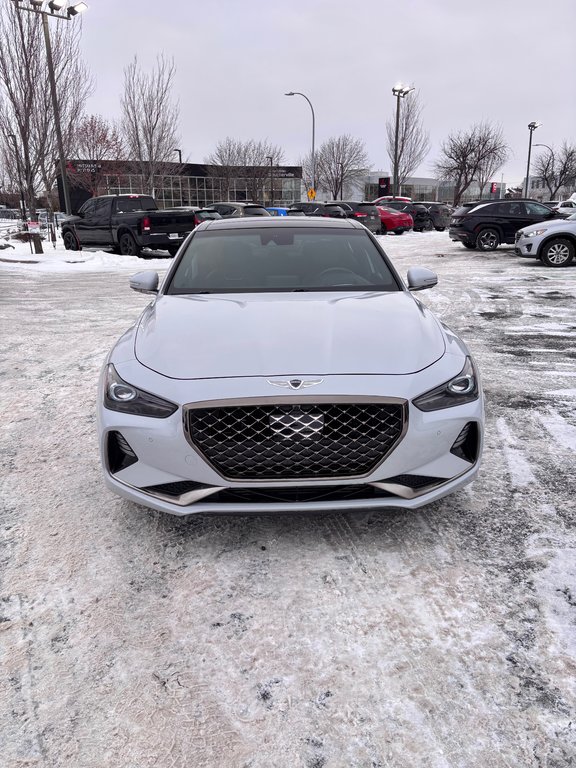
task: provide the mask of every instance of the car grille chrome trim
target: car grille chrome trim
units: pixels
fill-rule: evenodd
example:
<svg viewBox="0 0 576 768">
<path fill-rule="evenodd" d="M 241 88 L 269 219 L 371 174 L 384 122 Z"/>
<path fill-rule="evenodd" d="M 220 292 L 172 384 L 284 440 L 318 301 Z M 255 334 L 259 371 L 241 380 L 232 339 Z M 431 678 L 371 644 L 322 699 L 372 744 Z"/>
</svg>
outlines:
<svg viewBox="0 0 576 768">
<path fill-rule="evenodd" d="M 285 397 L 255 398 L 187 404 L 183 409 L 184 428 L 187 441 L 217 473 L 227 480 L 249 482 L 280 480 L 288 482 L 304 480 L 364 477 L 372 473 L 400 442 L 406 432 L 408 416 L 407 401 L 401 398 L 308 396 L 310 395 Z"/>
</svg>

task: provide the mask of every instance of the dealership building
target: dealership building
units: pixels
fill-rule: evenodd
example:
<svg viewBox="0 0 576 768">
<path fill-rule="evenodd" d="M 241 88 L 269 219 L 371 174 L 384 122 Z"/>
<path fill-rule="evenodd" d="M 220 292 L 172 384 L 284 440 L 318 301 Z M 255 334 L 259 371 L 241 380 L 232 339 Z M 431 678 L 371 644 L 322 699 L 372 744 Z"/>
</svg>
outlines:
<svg viewBox="0 0 576 768">
<path fill-rule="evenodd" d="M 154 196 L 160 208 L 191 206 L 205 207 L 215 202 L 227 200 L 244 201 L 256 198 L 268 206 L 273 200 L 276 205 L 288 205 L 303 198 L 304 192 L 301 166 L 282 166 L 227 169 L 226 178 L 222 167 L 199 164 L 162 163 L 154 177 Z M 66 163 L 72 210 L 76 211 L 90 197 L 109 194 L 145 194 L 149 191 L 142 170 L 135 161 L 113 161 L 71 160 Z M 61 210 L 65 209 L 60 178 L 58 188 Z"/>
<path fill-rule="evenodd" d="M 255 200 L 265 205 L 273 204 L 284 206 L 306 199 L 306 190 L 300 166 L 283 166 L 225 169 L 220 166 L 186 163 L 162 163 L 154 177 L 154 196 L 160 208 L 191 206 L 205 207 L 215 202 L 228 200 L 239 201 Z M 114 161 L 70 160 L 67 164 L 72 211 L 76 211 L 90 197 L 107 194 L 148 194 L 148 186 L 139 164 L 132 161 Z M 409 177 L 397 194 L 417 200 L 452 202 L 454 194 L 453 184 L 432 178 Z M 349 200 L 370 200 L 392 193 L 392 181 L 390 171 L 370 171 L 355 184 L 345 185 L 342 197 Z M 483 198 L 496 199 L 505 196 L 505 186 L 499 182 L 489 182 L 484 190 Z M 479 199 L 480 195 L 479 187 L 474 181 L 463 196 L 462 201 Z M 316 199 L 321 202 L 331 199 L 330 191 L 318 187 Z M 60 207 L 65 208 L 60 180 L 58 180 Z"/>
</svg>

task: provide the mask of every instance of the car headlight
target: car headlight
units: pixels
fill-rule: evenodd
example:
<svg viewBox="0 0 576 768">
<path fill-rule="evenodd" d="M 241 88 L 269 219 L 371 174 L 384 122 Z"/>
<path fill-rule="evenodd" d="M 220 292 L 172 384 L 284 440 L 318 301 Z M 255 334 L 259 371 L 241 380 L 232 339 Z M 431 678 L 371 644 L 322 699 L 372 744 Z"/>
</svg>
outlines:
<svg viewBox="0 0 576 768">
<path fill-rule="evenodd" d="M 472 359 L 467 355 L 463 369 L 458 375 L 447 382 L 419 396 L 413 400 L 413 404 L 422 411 L 433 411 L 462 405 L 476 400 L 479 395 L 479 387 L 478 376 Z"/>
<path fill-rule="evenodd" d="M 155 418 L 165 418 L 171 415 L 177 410 L 178 406 L 155 395 L 140 389 L 123 380 L 118 374 L 113 365 L 109 364 L 106 371 L 104 402 L 106 408 L 119 412 Z"/>
<path fill-rule="evenodd" d="M 528 238 L 541 235 L 545 233 L 547 229 L 536 229 L 538 230 L 533 230 L 526 232 L 522 232 L 522 236 L 526 238 Z"/>
</svg>

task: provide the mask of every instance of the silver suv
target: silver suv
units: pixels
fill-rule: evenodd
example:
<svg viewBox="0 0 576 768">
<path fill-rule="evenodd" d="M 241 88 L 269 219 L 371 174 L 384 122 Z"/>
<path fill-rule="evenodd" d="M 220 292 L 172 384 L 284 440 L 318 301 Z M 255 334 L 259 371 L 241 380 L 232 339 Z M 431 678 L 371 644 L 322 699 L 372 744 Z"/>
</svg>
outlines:
<svg viewBox="0 0 576 768">
<path fill-rule="evenodd" d="M 549 267 L 564 267 L 569 265 L 574 258 L 576 251 L 576 213 L 567 219 L 536 223 L 518 230 L 515 237 L 515 250 L 516 254 L 523 257 L 540 259 L 543 264 Z"/>
</svg>

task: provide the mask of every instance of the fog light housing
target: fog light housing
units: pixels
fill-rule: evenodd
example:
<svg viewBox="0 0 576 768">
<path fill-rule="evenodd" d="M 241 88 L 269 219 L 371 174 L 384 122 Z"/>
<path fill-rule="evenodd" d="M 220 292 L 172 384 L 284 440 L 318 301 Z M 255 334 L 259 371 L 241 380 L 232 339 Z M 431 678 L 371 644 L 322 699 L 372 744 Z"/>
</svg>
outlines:
<svg viewBox="0 0 576 768">
<path fill-rule="evenodd" d="M 479 447 L 479 430 L 476 422 L 468 422 L 461 431 L 449 451 L 455 456 L 471 463 L 475 463 L 478 457 Z"/>
<path fill-rule="evenodd" d="M 115 474 L 120 471 L 127 468 L 138 461 L 138 458 L 128 442 L 120 432 L 114 431 L 110 431 L 107 437 L 107 450 L 108 466 L 111 473 Z"/>
</svg>

